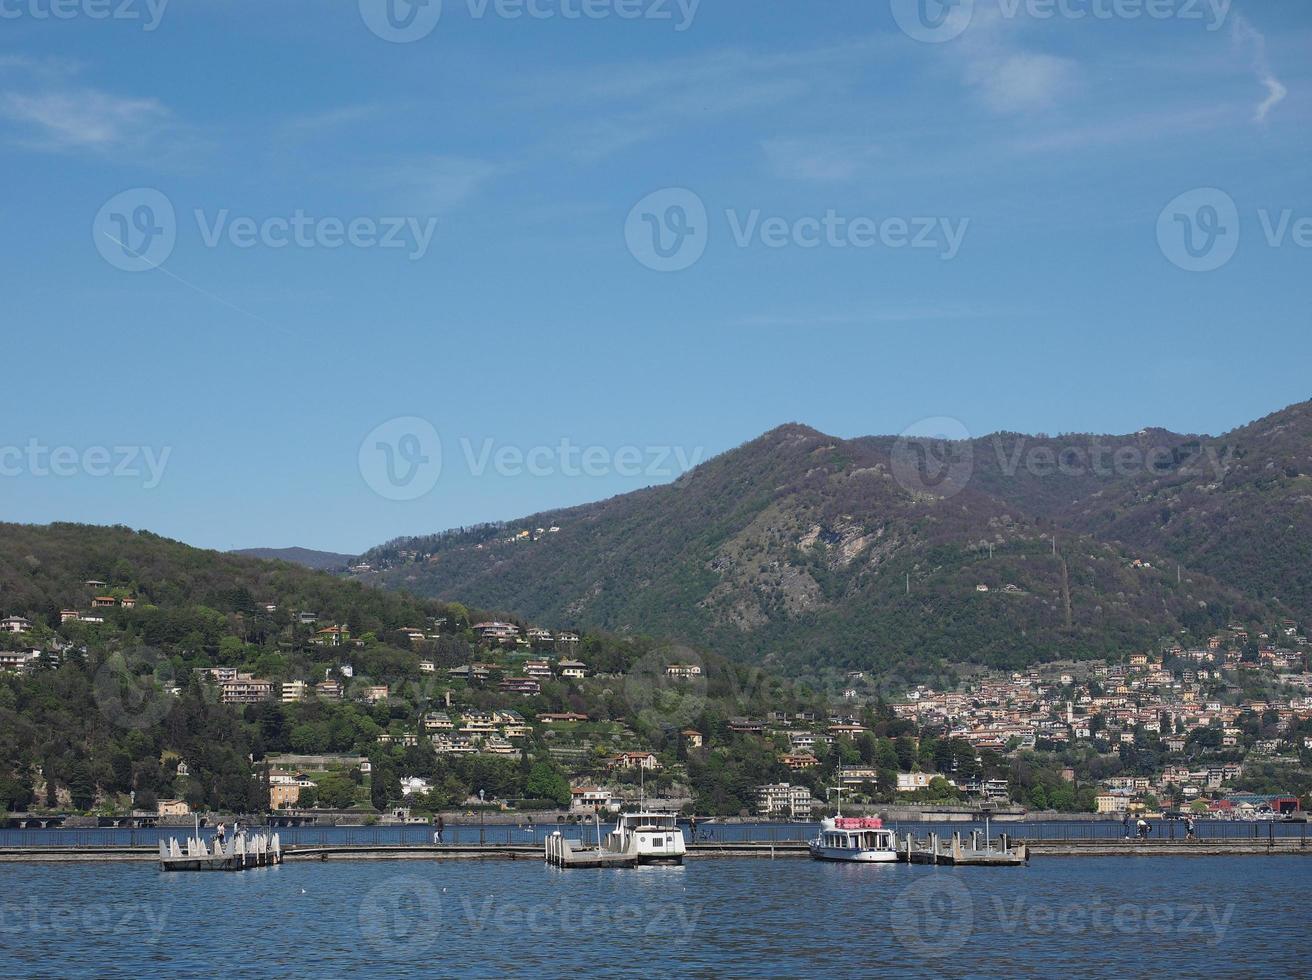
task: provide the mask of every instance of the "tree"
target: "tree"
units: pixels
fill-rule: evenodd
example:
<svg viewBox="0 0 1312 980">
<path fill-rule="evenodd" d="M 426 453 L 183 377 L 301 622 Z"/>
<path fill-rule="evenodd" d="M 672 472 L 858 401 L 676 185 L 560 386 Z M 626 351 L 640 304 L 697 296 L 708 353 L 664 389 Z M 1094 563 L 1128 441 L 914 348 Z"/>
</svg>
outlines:
<svg viewBox="0 0 1312 980">
<path fill-rule="evenodd" d="M 543 760 L 534 763 L 525 784 L 524 794 L 526 798 L 551 800 L 562 806 L 569 805 L 571 796 L 569 783 L 564 774 L 551 762 Z"/>
<path fill-rule="evenodd" d="M 93 806 L 95 798 L 95 786 L 87 763 L 78 758 L 70 765 L 68 772 L 68 785 L 74 808 L 81 810 L 88 810 Z"/>
<path fill-rule="evenodd" d="M 17 811 L 24 810 L 30 805 L 32 798 L 31 787 L 15 776 L 0 774 L 0 809 L 7 811 Z"/>
<path fill-rule="evenodd" d="M 1054 787 L 1048 795 L 1048 802 L 1052 809 L 1063 812 L 1069 812 L 1076 809 L 1076 793 L 1069 784 L 1064 783 Z"/>
<path fill-rule="evenodd" d="M 914 767 L 916 760 L 916 747 L 912 739 L 904 736 L 897 739 L 895 746 L 898 765 L 901 771 L 911 771 Z"/>
<path fill-rule="evenodd" d="M 333 773 L 325 777 L 317 783 L 319 804 L 325 808 L 338 809 L 346 809 L 356 804 L 355 786 L 349 778 L 344 775 Z"/>
</svg>

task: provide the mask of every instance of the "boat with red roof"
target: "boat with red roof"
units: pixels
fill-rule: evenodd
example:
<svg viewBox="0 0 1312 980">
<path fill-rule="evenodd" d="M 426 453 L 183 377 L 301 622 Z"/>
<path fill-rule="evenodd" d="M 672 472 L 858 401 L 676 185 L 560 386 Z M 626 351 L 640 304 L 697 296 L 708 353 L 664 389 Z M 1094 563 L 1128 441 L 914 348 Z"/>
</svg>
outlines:
<svg viewBox="0 0 1312 980">
<path fill-rule="evenodd" d="M 822 819 L 819 836 L 809 842 L 810 855 L 817 860 L 869 863 L 893 862 L 897 860 L 896 838 L 893 831 L 883 827 L 882 821 L 876 817 L 838 817 Z"/>
</svg>

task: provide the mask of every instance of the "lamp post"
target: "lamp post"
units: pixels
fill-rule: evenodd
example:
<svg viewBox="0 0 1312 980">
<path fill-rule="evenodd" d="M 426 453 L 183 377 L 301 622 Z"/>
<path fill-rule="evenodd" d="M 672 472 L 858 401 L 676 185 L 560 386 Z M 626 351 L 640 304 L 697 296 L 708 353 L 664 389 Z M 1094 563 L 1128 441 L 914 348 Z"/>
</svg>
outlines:
<svg viewBox="0 0 1312 980">
<path fill-rule="evenodd" d="M 483 806 L 485 795 L 485 790 L 479 789 L 480 809 L 480 845 L 485 845 L 485 813 Z"/>
</svg>

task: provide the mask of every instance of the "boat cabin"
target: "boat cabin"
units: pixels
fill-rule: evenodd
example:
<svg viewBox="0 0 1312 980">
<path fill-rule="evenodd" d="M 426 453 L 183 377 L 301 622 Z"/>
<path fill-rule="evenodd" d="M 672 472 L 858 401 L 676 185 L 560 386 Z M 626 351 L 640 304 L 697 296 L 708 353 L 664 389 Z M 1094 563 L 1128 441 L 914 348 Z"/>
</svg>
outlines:
<svg viewBox="0 0 1312 980">
<path fill-rule="evenodd" d="M 643 860 L 675 859 L 680 861 L 686 850 L 685 839 L 674 814 L 645 812 L 619 814 L 614 828 L 607 837 L 606 848 L 610 850 L 635 853 Z"/>
<path fill-rule="evenodd" d="M 845 850 L 897 850 L 893 831 L 884 829 L 862 829 L 826 828 L 820 834 L 819 843 L 822 848 Z"/>
</svg>

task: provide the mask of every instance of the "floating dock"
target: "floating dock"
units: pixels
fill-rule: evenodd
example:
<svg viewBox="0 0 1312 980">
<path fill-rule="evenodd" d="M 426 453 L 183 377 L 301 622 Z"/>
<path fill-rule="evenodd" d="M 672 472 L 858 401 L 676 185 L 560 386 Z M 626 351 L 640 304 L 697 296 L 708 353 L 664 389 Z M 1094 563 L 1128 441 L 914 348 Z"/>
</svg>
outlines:
<svg viewBox="0 0 1312 980">
<path fill-rule="evenodd" d="M 596 845 L 584 845 L 581 840 L 571 840 L 564 837 L 559 831 L 548 836 L 544 843 L 544 858 L 547 863 L 560 868 L 633 868 L 638 866 L 639 860 L 636 854 L 606 850 Z"/>
<path fill-rule="evenodd" d="M 215 841 L 212 850 L 201 837 L 189 837 L 184 848 L 173 838 L 159 842 L 159 865 L 161 871 L 237 871 L 281 864 L 283 857 L 278 834 L 268 836 L 261 834 L 249 837 L 241 834 L 223 844 Z"/>
<path fill-rule="evenodd" d="M 945 841 L 936 834 L 930 834 L 927 840 L 918 842 L 908 833 L 898 851 L 899 860 L 904 863 L 957 866 L 1018 867 L 1028 863 L 1029 851 L 1026 843 L 1012 844 L 1004 834 L 996 843 L 975 831 L 966 839 L 958 831 Z"/>
</svg>

